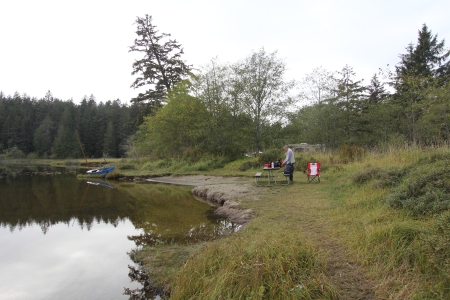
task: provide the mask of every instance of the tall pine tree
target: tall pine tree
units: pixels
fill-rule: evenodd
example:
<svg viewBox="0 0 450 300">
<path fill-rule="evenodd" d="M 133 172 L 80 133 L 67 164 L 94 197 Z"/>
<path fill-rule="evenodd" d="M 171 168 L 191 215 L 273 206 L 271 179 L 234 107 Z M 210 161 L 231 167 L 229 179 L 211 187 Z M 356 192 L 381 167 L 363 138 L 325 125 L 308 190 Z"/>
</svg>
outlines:
<svg viewBox="0 0 450 300">
<path fill-rule="evenodd" d="M 191 67 L 184 62 L 181 58 L 183 51 L 180 44 L 176 40 L 168 39 L 171 35 L 164 33 L 159 33 L 156 26 L 152 25 L 152 16 L 146 15 L 142 18 L 138 17 L 135 22 L 137 28 L 136 33 L 139 37 L 135 39 L 133 47 L 131 46 L 129 52 L 139 52 L 143 54 L 143 58 L 136 60 L 133 64 L 133 68 L 132 75 L 138 75 L 131 87 L 136 88 L 145 86 L 149 89 L 144 93 L 140 93 L 137 97 L 131 100 L 136 102 L 143 101 L 147 101 L 153 106 L 159 106 L 164 96 L 173 88 L 175 84 L 183 79 L 188 73 Z"/>
</svg>

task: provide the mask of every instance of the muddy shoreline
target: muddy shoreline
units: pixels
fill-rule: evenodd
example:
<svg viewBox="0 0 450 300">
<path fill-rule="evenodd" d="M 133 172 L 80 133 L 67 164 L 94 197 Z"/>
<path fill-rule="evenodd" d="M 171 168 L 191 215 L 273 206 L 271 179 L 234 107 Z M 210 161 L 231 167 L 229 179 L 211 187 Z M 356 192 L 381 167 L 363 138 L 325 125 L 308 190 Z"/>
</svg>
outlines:
<svg viewBox="0 0 450 300">
<path fill-rule="evenodd" d="M 149 178 L 144 178 L 136 177 L 131 180 L 136 182 L 149 183 L 164 183 L 169 184 L 193 186 L 192 193 L 195 197 L 207 202 L 210 204 L 218 207 L 215 211 L 216 214 L 226 217 L 232 222 L 245 226 L 254 216 L 253 209 L 242 209 L 240 205 L 242 198 L 253 199 L 259 199 L 257 195 L 257 189 L 252 179 L 241 177 L 227 177 L 217 176 L 195 175 L 183 175 L 181 176 L 169 176 Z"/>
</svg>

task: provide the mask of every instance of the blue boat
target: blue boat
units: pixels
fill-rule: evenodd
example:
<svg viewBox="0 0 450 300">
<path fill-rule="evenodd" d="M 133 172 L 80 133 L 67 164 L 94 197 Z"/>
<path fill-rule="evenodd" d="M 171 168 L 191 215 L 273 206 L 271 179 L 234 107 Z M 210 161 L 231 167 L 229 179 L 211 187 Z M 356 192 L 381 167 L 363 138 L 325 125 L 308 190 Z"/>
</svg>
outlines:
<svg viewBox="0 0 450 300">
<path fill-rule="evenodd" d="M 116 168 L 113 166 L 109 167 L 107 167 L 96 169 L 90 170 L 85 173 L 90 174 L 92 175 L 94 174 L 96 175 L 100 175 L 107 174 L 113 171 Z"/>
</svg>

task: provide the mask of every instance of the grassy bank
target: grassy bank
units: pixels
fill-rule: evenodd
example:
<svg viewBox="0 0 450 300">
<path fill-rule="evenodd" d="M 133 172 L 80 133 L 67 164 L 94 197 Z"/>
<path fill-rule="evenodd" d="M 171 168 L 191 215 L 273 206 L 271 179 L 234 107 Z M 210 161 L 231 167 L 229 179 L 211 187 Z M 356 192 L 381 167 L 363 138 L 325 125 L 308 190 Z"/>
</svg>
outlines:
<svg viewBox="0 0 450 300">
<path fill-rule="evenodd" d="M 332 154 L 296 155 L 298 163 L 312 159 L 321 161 L 323 171 L 320 183 L 306 184 L 306 176 L 297 170 L 293 186 L 258 187 L 259 200 L 240 198 L 242 208 L 252 208 L 256 216 L 247 227 L 231 236 L 209 243 L 187 247 L 179 245 L 155 245 L 134 254 L 136 259 L 144 263 L 143 268 L 152 275 L 154 284 L 164 285 L 171 291 L 171 299 L 450 299 L 450 152 L 447 147 L 427 149 L 410 148 L 400 149 L 387 149 L 383 152 L 372 153 L 349 148 Z M 154 176 L 166 174 L 200 174 L 247 177 L 249 182 L 253 182 L 252 176 L 261 168 L 242 168 L 243 165 L 251 165 L 251 159 L 229 162 L 208 159 L 192 164 L 175 160 L 156 161 L 123 159 L 115 162 L 119 176 Z"/>
<path fill-rule="evenodd" d="M 450 156 L 447 148 L 390 150 L 383 153 L 366 153 L 350 159 L 341 153 L 327 154 L 316 154 L 315 158 L 321 162 L 324 170 L 320 184 L 307 184 L 305 176 L 297 171 L 293 186 L 282 187 L 260 188 L 260 200 L 241 199 L 242 208 L 252 208 L 256 213 L 255 219 L 244 229 L 230 237 L 200 246 L 191 251 L 189 255 L 182 251 L 183 256 L 178 255 L 176 264 L 171 266 L 171 272 L 166 272 L 165 280 L 171 291 L 171 299 L 355 299 L 360 298 L 389 299 L 447 299 L 450 295 L 450 215 L 448 211 L 449 198 L 447 169 L 450 165 Z M 206 174 L 252 176 L 256 170 L 239 171 L 241 161 L 228 164 L 218 170 L 202 172 Z M 164 246 L 156 246 L 143 251 L 140 255 L 148 258 L 147 268 L 151 273 L 152 263 L 149 259 L 157 253 L 163 253 Z M 200 171 L 191 170 L 186 173 L 195 173 Z"/>
</svg>

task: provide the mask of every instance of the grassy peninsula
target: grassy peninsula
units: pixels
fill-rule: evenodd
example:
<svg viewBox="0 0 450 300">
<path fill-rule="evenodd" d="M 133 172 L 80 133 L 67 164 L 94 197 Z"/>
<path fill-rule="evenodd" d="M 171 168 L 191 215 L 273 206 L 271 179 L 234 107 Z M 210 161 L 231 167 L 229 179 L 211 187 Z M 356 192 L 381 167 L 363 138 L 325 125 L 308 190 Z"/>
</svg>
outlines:
<svg viewBox="0 0 450 300">
<path fill-rule="evenodd" d="M 209 243 L 187 247 L 176 245 L 161 245 L 144 248 L 137 256 L 145 263 L 143 267 L 153 278 L 153 284 L 165 286 L 172 299 L 447 299 L 450 295 L 450 152 L 447 147 L 421 148 L 406 147 L 375 152 L 363 151 L 339 151 L 332 153 L 320 153 L 296 154 L 297 161 L 317 160 L 322 163 L 321 183 L 306 183 L 306 176 L 297 170 L 293 186 L 258 187 L 259 200 L 240 198 L 242 209 L 252 208 L 256 216 L 246 227 L 231 236 Z M 246 176 L 251 183 L 258 168 L 241 168 L 255 159 L 250 158 L 224 164 L 221 168 L 208 167 L 212 162 L 207 160 L 190 165 L 181 163 L 177 166 L 174 161 L 135 163 L 122 161 L 126 172 L 149 176 L 161 174 L 204 174 L 226 176 Z"/>
</svg>

